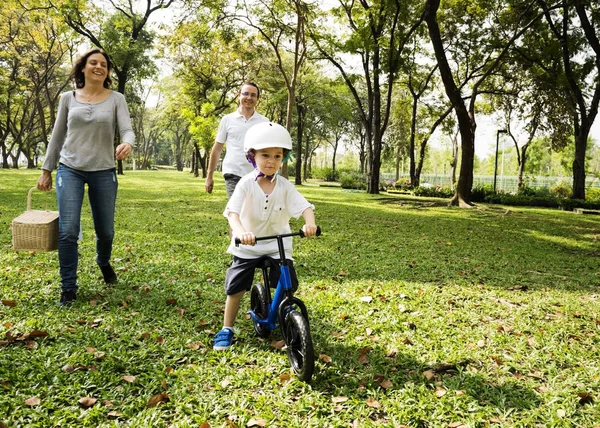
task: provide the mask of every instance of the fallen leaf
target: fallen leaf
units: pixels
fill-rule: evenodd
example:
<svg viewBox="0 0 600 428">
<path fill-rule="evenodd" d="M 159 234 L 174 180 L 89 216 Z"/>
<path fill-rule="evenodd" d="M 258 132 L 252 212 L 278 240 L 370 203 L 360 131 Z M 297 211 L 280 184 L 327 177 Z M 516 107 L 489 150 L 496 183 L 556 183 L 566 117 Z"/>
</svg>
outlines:
<svg viewBox="0 0 600 428">
<path fill-rule="evenodd" d="M 107 415 L 108 418 L 111 419 L 117 419 L 123 417 L 123 414 L 116 411 L 110 411 Z"/>
<path fill-rule="evenodd" d="M 374 299 L 370 296 L 362 296 L 364 297 L 360 297 L 361 302 L 369 303 Z"/>
<path fill-rule="evenodd" d="M 169 397 L 167 394 L 163 393 L 159 393 L 152 396 L 148 401 L 146 407 L 148 408 L 152 408 L 157 406 L 162 403 L 165 403 L 169 401 Z"/>
<path fill-rule="evenodd" d="M 578 396 L 580 399 L 579 398 L 579 403 L 580 405 L 591 404 L 594 402 L 594 399 L 592 395 L 588 393 L 579 393 Z"/>
<path fill-rule="evenodd" d="M 123 378 L 126 382 L 131 383 L 135 383 L 137 380 L 136 376 L 124 375 Z"/>
<path fill-rule="evenodd" d="M 566 415 L 566 411 L 563 409 L 558 409 L 557 412 L 557 416 L 560 418 L 564 418 Z"/>
<path fill-rule="evenodd" d="M 325 354 L 320 354 L 319 356 L 319 360 L 323 361 L 326 364 L 328 364 L 332 362 L 332 358 L 329 356 Z"/>
<path fill-rule="evenodd" d="M 435 372 L 431 370 L 427 370 L 423 372 L 422 375 L 429 381 L 433 380 L 435 377 Z"/>
<path fill-rule="evenodd" d="M 396 349 L 391 349 L 386 355 L 387 358 L 394 358 L 397 354 L 398 350 Z"/>
<path fill-rule="evenodd" d="M 25 404 L 31 407 L 40 405 L 41 402 L 39 398 L 34 396 L 24 401 Z"/>
<path fill-rule="evenodd" d="M 11 307 L 15 307 L 17 306 L 17 302 L 13 300 L 2 300 L 2 304 L 5 306 Z"/>
<path fill-rule="evenodd" d="M 440 398 L 444 396 L 447 392 L 446 390 L 440 387 L 436 387 L 436 389 L 435 394 L 437 398 Z"/>
<path fill-rule="evenodd" d="M 281 341 L 275 341 L 271 343 L 271 347 L 272 347 L 279 350 L 283 349 L 285 345 L 285 341 L 283 340 L 279 340 Z"/>
<path fill-rule="evenodd" d="M 97 399 L 96 398 L 88 397 L 83 397 L 78 400 L 79 404 L 86 408 L 92 407 L 97 401 Z"/>
<path fill-rule="evenodd" d="M 203 422 L 200 426 L 200 428 L 211 428 L 210 424 L 207 422 Z"/>
<path fill-rule="evenodd" d="M 290 381 L 291 380 L 291 376 L 290 375 L 286 373 L 281 373 L 279 377 L 280 383 L 284 384 Z"/>
<path fill-rule="evenodd" d="M 260 427 L 264 427 L 267 425 L 267 421 L 264 420 L 251 418 L 248 422 L 246 426 L 249 427 L 253 427 L 257 426 Z"/>
<path fill-rule="evenodd" d="M 62 370 L 65 372 L 70 373 L 74 371 L 75 367 L 69 364 L 68 364 L 64 366 L 63 365 Z"/>
<path fill-rule="evenodd" d="M 338 403 L 342 403 L 348 401 L 349 398 L 345 396 L 338 396 L 336 397 L 332 397 L 332 402 L 338 404 Z"/>
<path fill-rule="evenodd" d="M 382 388 L 387 389 L 391 388 L 393 386 L 391 380 L 387 379 L 378 384 L 382 387 Z"/>
<path fill-rule="evenodd" d="M 372 398 L 368 398 L 366 401 L 367 406 L 374 408 L 380 408 L 381 406 L 381 404 L 373 398 L 371 397 Z"/>
<path fill-rule="evenodd" d="M 85 350 L 89 353 L 94 353 L 96 352 L 96 348 L 90 347 L 86 347 Z"/>
</svg>

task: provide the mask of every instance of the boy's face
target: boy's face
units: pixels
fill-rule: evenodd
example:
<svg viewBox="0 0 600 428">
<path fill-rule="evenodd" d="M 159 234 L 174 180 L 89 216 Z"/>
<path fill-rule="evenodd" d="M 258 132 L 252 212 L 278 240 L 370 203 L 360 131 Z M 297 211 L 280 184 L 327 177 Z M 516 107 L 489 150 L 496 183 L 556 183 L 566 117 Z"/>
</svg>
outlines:
<svg viewBox="0 0 600 428">
<path fill-rule="evenodd" d="M 274 147 L 264 149 L 256 150 L 255 155 L 255 160 L 257 167 L 257 169 L 265 175 L 270 176 L 274 175 L 280 168 L 283 161 L 284 153 L 282 148 Z"/>
</svg>

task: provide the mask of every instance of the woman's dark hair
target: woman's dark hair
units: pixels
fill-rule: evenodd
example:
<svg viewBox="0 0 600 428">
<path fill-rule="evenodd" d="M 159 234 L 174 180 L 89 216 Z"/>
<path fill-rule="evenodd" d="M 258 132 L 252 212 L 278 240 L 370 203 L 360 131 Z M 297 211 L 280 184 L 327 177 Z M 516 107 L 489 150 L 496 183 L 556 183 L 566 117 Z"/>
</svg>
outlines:
<svg viewBox="0 0 600 428">
<path fill-rule="evenodd" d="M 112 81 L 110 74 L 112 67 L 112 63 L 108 54 L 103 50 L 99 48 L 93 48 L 84 53 L 78 58 L 74 64 L 70 74 L 70 78 L 74 81 L 77 88 L 81 88 L 85 86 L 85 79 L 83 71 L 86 65 L 88 59 L 91 55 L 99 53 L 103 55 L 106 60 L 107 64 L 107 76 L 102 85 L 106 88 L 110 88 Z"/>
</svg>

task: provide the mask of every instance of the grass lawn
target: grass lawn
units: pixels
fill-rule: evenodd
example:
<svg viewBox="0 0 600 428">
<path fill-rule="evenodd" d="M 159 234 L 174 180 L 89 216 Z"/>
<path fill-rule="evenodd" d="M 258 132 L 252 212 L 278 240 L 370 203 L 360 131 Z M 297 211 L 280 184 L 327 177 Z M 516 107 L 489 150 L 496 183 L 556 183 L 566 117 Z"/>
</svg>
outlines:
<svg viewBox="0 0 600 428">
<path fill-rule="evenodd" d="M 222 326 L 224 272 L 229 265 L 227 225 L 222 213 L 227 196 L 221 179 L 212 195 L 204 193 L 204 180 L 173 171 L 129 172 L 120 177 L 113 262 L 120 283 L 106 286 L 94 261 L 93 226 L 86 201 L 82 218 L 84 240 L 80 247 L 78 302 L 68 309 L 56 306 L 60 293 L 57 253 L 12 252 L 10 222 L 25 210 L 27 190 L 36 183 L 40 171 L 0 171 L 0 427 L 86 427 L 111 426 L 152 427 L 527 427 L 600 427 L 600 217 L 546 209 L 484 206 L 469 211 L 447 207 L 443 201 L 384 194 L 375 195 L 329 187 L 302 186 L 300 190 L 316 207 L 317 222 L 325 232 L 321 238 L 295 241 L 295 258 L 300 284 L 299 295 L 308 307 L 317 360 L 313 381 L 308 385 L 292 376 L 285 350 L 278 349 L 279 331 L 266 341 L 255 336 L 251 321 L 239 314 L 234 349 L 224 352 L 211 351 L 211 338 Z M 54 194 L 33 193 L 33 207 L 55 207 Z M 246 296 L 241 313 L 250 306 Z"/>
</svg>

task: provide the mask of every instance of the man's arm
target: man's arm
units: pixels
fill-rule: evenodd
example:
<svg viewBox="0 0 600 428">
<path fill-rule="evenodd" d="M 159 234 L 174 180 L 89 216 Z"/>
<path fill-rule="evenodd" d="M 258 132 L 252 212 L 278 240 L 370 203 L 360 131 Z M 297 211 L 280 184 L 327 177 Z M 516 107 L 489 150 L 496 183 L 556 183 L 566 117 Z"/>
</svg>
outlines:
<svg viewBox="0 0 600 428">
<path fill-rule="evenodd" d="M 207 176 L 205 183 L 205 188 L 208 193 L 212 193 L 213 188 L 214 184 L 213 174 L 216 169 L 219 160 L 222 152 L 223 147 L 224 143 L 215 142 L 211 150 L 208 167 Z"/>
</svg>

